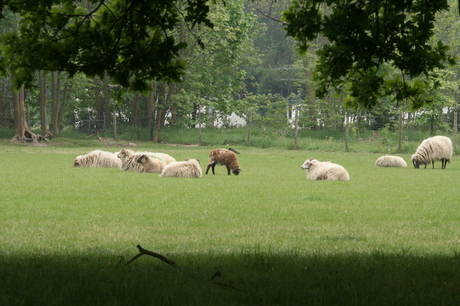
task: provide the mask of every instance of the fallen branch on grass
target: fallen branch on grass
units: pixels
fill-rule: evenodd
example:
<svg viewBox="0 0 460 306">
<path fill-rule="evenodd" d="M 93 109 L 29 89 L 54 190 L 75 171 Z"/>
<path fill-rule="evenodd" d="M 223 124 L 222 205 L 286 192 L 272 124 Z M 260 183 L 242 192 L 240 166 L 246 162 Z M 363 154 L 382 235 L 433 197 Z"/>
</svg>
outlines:
<svg viewBox="0 0 460 306">
<path fill-rule="evenodd" d="M 96 132 L 90 135 L 86 136 L 86 138 L 92 137 L 93 136 L 98 135 L 105 132 L 105 130 L 101 130 L 103 131 Z"/>
<path fill-rule="evenodd" d="M 137 249 L 138 248 L 140 253 L 136 255 L 127 262 L 126 262 L 125 266 L 129 264 L 138 258 L 143 255 L 149 255 L 157 258 L 170 265 L 176 266 L 175 265 L 177 264 L 175 262 L 167 258 L 160 254 L 147 250 L 143 249 L 140 245 L 137 245 Z"/>
</svg>

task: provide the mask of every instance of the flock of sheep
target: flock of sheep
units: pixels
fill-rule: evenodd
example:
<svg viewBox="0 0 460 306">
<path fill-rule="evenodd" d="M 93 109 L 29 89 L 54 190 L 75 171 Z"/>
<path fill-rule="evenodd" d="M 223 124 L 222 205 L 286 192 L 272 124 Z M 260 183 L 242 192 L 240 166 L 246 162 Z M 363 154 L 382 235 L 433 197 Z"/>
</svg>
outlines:
<svg viewBox="0 0 460 306">
<path fill-rule="evenodd" d="M 114 153 L 99 150 L 95 150 L 85 155 L 77 156 L 73 165 L 75 167 L 114 167 L 122 169 L 126 171 L 135 171 L 149 173 L 160 173 L 160 177 L 200 178 L 202 175 L 199 159 L 187 159 L 184 161 L 177 161 L 170 155 L 163 153 L 141 152 L 135 152 L 129 149 L 122 149 L 121 151 Z M 453 153 L 453 148 L 451 140 L 447 137 L 443 136 L 436 136 L 425 139 L 420 145 L 412 156 L 411 159 L 415 168 L 432 163 L 433 167 L 435 161 L 441 161 L 442 165 L 442 169 L 446 169 L 446 164 L 451 161 Z M 306 170 L 308 180 L 320 180 L 349 181 L 350 177 L 347 171 L 343 166 L 330 162 L 321 162 L 313 158 L 306 160 L 301 167 L 302 170 Z M 222 165 L 226 166 L 228 175 L 238 175 L 241 171 L 237 156 L 238 152 L 232 149 L 219 149 L 210 150 L 206 173 L 207 175 L 210 168 L 215 175 L 215 165 Z M 406 162 L 401 157 L 385 155 L 380 157 L 376 160 L 375 165 L 379 167 L 407 167 Z"/>
<path fill-rule="evenodd" d="M 421 164 L 426 166 L 431 163 L 434 169 L 434 161 L 441 161 L 442 165 L 442 169 L 446 169 L 446 164 L 451 161 L 453 153 L 453 148 L 451 140 L 447 137 L 443 136 L 436 136 L 425 139 L 419 146 L 416 151 L 411 157 L 414 168 L 419 168 Z M 321 162 L 313 158 L 305 161 L 301 168 L 303 170 L 307 170 L 307 179 L 314 180 L 333 180 L 337 181 L 342 180 L 348 181 L 350 177 L 346 169 L 340 165 L 329 162 Z M 378 167 L 407 167 L 406 162 L 401 157 L 385 155 L 378 158 L 374 164 Z"/>
<path fill-rule="evenodd" d="M 73 167 L 92 167 L 119 168 L 126 171 L 134 171 L 148 173 L 160 173 L 160 177 L 200 178 L 202 175 L 199 159 L 187 159 L 184 161 L 178 161 L 173 157 L 164 153 L 142 152 L 135 152 L 129 149 L 122 149 L 121 151 L 114 153 L 99 150 L 95 150 L 85 155 L 77 156 L 73 163 Z M 236 156 L 237 151 L 231 149 L 217 149 L 211 150 L 209 157 L 209 162 L 207 168 L 206 175 L 211 167 L 213 174 L 215 174 L 214 165 L 225 165 L 229 176 L 231 171 L 234 175 L 238 175 L 241 171 L 238 160 Z"/>
</svg>

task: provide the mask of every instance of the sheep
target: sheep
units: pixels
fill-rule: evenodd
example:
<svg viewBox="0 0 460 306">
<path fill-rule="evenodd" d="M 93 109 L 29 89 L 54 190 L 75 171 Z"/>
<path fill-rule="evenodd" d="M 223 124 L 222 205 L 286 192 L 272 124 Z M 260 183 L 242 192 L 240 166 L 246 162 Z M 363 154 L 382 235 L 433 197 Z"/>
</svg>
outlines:
<svg viewBox="0 0 460 306">
<path fill-rule="evenodd" d="M 147 154 L 142 154 L 141 156 L 137 158 L 137 163 L 138 163 L 142 164 L 143 170 L 140 172 L 151 173 L 161 173 L 165 166 L 165 164 L 161 161 L 157 159 L 151 157 Z"/>
<path fill-rule="evenodd" d="M 407 167 L 405 160 L 398 156 L 392 156 L 386 155 L 380 157 L 376 160 L 375 165 L 378 167 Z"/>
<path fill-rule="evenodd" d="M 164 153 L 160 153 L 154 152 L 156 153 L 150 153 L 151 156 L 153 154 L 155 157 L 163 159 L 166 165 L 173 162 L 176 162 L 176 159 L 169 155 Z"/>
<path fill-rule="evenodd" d="M 122 162 L 122 166 L 121 168 L 126 171 L 135 171 L 142 172 L 144 168 L 142 164 L 137 162 L 138 158 L 142 155 L 144 154 L 148 155 L 153 158 L 160 160 L 165 166 L 167 164 L 166 163 L 161 157 L 157 156 L 153 153 L 147 152 L 135 152 L 129 149 L 123 149 L 116 155 L 120 158 Z"/>
<path fill-rule="evenodd" d="M 202 175 L 202 171 L 200 165 L 200 161 L 197 159 L 186 159 L 185 161 L 173 162 L 165 166 L 161 173 L 160 177 L 167 177 L 188 178 L 200 178 Z"/>
<path fill-rule="evenodd" d="M 122 161 L 118 158 L 116 154 L 100 150 L 94 150 L 87 154 L 83 155 L 77 156 L 73 163 L 73 167 L 93 167 L 114 168 L 122 168 Z"/>
<path fill-rule="evenodd" d="M 411 158 L 414 168 L 418 169 L 421 164 L 425 164 L 425 170 L 427 165 L 431 162 L 434 170 L 434 162 L 440 160 L 442 164 L 442 169 L 445 169 L 447 162 L 451 162 L 453 151 L 452 141 L 448 137 L 442 136 L 435 136 L 426 139 L 420 144 L 415 153 Z"/>
<path fill-rule="evenodd" d="M 231 175 L 231 171 L 234 175 L 238 175 L 242 171 L 235 153 L 231 150 L 223 149 L 214 149 L 210 151 L 208 165 L 206 171 L 206 176 L 210 168 L 212 167 L 212 172 L 215 176 L 215 164 L 222 165 L 226 165 L 228 175 Z"/>
<path fill-rule="evenodd" d="M 307 170 L 307 179 L 312 180 L 326 180 L 337 181 L 342 180 L 346 181 L 350 180 L 350 176 L 344 167 L 340 165 L 328 161 L 326 162 L 321 162 L 313 158 L 307 159 L 301 167 L 302 170 Z"/>
</svg>

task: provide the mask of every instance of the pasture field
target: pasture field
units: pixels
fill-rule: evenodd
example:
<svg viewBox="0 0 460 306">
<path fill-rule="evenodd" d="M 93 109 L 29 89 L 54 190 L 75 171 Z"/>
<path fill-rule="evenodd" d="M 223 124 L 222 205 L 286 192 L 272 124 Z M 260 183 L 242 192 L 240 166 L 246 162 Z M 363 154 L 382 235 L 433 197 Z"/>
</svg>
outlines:
<svg viewBox="0 0 460 306">
<path fill-rule="evenodd" d="M 38 146 L 0 144 L 0 305 L 460 305 L 460 226 L 459 207 L 460 163 L 455 156 L 445 171 L 437 161 L 434 169 L 412 169 L 409 154 L 402 154 L 409 168 L 376 168 L 373 163 L 381 154 L 311 151 L 236 147 L 242 171 L 239 176 L 227 176 L 225 167 L 216 165 L 216 175 L 205 175 L 209 147 L 170 146 L 144 143 L 133 149 L 167 153 L 178 159 L 200 158 L 204 176 L 199 179 L 161 178 L 157 175 L 98 168 L 72 168 L 76 156 L 97 149 L 115 152 L 123 147 L 58 145 Z M 352 180 L 345 182 L 307 181 L 305 172 L 299 168 L 305 160 L 312 157 L 342 164 L 348 171 Z M 138 253 L 137 245 L 173 260 L 178 265 L 172 266 L 146 254 L 126 265 L 127 261 Z"/>
</svg>

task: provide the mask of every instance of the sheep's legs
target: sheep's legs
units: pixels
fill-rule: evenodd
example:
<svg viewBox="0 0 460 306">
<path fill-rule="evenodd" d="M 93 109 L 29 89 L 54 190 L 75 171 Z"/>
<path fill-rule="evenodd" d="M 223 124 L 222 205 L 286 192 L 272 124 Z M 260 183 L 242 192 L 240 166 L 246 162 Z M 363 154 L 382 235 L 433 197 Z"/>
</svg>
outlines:
<svg viewBox="0 0 460 306">
<path fill-rule="evenodd" d="M 205 175 L 206 174 L 207 175 L 210 168 L 212 167 L 212 172 L 214 176 L 215 174 L 215 167 L 216 163 L 211 163 L 213 164 L 208 164 L 206 171 Z"/>
<path fill-rule="evenodd" d="M 226 166 L 228 174 L 229 175 L 231 175 L 231 170 L 229 166 Z"/>
</svg>

